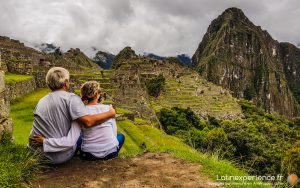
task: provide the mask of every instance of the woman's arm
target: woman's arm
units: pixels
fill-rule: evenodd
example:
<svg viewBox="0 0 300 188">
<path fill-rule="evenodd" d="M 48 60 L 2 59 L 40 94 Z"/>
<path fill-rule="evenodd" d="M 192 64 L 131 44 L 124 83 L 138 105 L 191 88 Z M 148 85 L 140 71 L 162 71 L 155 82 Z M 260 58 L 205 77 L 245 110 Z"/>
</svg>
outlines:
<svg viewBox="0 0 300 188">
<path fill-rule="evenodd" d="M 81 129 L 80 125 L 77 122 L 73 121 L 70 129 L 67 136 L 59 138 L 44 138 L 43 136 L 39 135 L 33 136 L 35 137 L 30 138 L 30 141 L 34 144 L 38 144 L 43 145 L 43 151 L 46 152 L 60 152 L 65 151 L 75 146 L 78 139 L 80 135 Z"/>
</svg>

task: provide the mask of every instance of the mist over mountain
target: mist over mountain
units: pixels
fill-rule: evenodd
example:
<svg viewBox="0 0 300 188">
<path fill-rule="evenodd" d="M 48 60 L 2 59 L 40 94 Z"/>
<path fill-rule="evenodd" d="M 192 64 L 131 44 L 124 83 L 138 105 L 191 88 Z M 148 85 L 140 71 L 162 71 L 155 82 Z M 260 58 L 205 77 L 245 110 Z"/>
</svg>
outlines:
<svg viewBox="0 0 300 188">
<path fill-rule="evenodd" d="M 93 61 L 97 64 L 104 69 L 109 69 L 112 65 L 112 63 L 115 57 L 115 55 L 111 54 L 112 53 L 102 51 L 98 51 L 93 58 Z"/>
<path fill-rule="evenodd" d="M 187 66 L 191 63 L 191 58 L 186 54 L 181 54 L 174 57 L 177 58 L 180 62 L 182 65 Z M 143 56 L 148 57 L 152 59 L 159 60 L 164 60 L 168 58 L 170 58 L 170 57 L 166 57 L 157 55 L 153 53 L 144 53 Z M 172 57 L 174 56 L 170 56 Z"/>
<path fill-rule="evenodd" d="M 34 47 L 34 48 L 42 52 L 47 53 L 51 53 L 56 52 L 54 51 L 60 47 L 55 46 L 55 44 L 43 43 L 39 44 L 35 44 Z"/>
</svg>

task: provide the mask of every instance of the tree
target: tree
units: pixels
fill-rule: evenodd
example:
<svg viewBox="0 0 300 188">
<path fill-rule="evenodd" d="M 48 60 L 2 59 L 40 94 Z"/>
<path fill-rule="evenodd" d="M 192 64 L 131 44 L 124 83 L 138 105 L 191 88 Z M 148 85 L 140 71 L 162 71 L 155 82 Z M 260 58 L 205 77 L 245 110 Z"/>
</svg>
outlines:
<svg viewBox="0 0 300 188">
<path fill-rule="evenodd" d="M 165 79 L 163 75 L 161 74 L 157 76 L 147 81 L 146 80 L 146 84 L 147 90 L 149 95 L 154 97 L 158 97 L 163 89 L 164 89 L 165 81 Z"/>
</svg>

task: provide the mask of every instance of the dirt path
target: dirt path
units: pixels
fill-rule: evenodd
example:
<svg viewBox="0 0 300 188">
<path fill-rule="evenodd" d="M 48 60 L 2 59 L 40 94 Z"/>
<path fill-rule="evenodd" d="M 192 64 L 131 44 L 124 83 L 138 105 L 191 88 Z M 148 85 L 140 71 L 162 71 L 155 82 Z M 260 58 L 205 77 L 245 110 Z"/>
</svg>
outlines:
<svg viewBox="0 0 300 188">
<path fill-rule="evenodd" d="M 91 162 L 75 159 L 66 164 L 48 169 L 44 173 L 37 181 L 33 183 L 31 187 L 53 188 L 66 187 L 145 187 L 210 187 L 208 180 L 200 176 L 199 172 L 200 166 L 196 164 L 188 163 L 182 160 L 174 158 L 168 154 L 162 153 L 146 153 L 139 156 L 127 158 L 119 158 L 107 161 L 97 161 Z"/>
</svg>

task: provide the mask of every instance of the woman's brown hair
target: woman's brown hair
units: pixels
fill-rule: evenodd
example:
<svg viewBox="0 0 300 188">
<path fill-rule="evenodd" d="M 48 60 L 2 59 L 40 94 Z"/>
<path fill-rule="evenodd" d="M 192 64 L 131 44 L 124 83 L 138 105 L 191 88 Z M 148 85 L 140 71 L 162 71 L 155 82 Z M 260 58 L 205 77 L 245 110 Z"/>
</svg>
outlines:
<svg viewBox="0 0 300 188">
<path fill-rule="evenodd" d="M 89 101 L 90 103 L 96 96 L 99 93 L 100 89 L 100 84 L 96 81 L 89 81 L 85 83 L 84 83 L 81 88 L 81 96 L 82 100 L 86 105 Z"/>
</svg>

